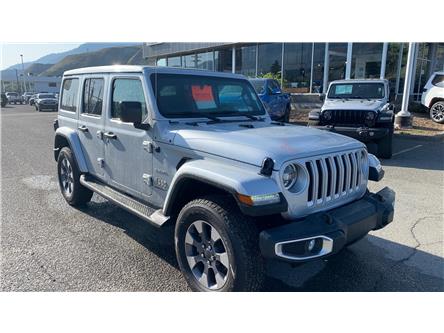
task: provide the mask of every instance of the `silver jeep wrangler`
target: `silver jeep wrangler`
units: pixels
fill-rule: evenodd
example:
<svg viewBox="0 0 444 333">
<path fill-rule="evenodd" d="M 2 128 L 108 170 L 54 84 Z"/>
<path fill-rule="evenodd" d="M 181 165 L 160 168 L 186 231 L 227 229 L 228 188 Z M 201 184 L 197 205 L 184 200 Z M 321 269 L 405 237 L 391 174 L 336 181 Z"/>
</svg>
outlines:
<svg viewBox="0 0 444 333">
<path fill-rule="evenodd" d="M 61 192 L 68 203 L 74 206 L 88 203 L 94 192 L 122 207 L 142 219 L 160 228 L 175 226 L 174 242 L 179 266 L 193 291 L 249 291 L 262 289 L 265 278 L 265 261 L 277 260 L 293 263 L 309 261 L 338 253 L 341 249 L 365 236 L 370 231 L 384 227 L 393 220 L 395 194 L 388 187 L 375 194 L 367 190 L 367 180 L 379 181 L 384 176 L 380 163 L 359 141 L 334 133 L 271 121 L 250 82 L 243 75 L 192 70 L 135 66 L 108 66 L 71 70 L 64 73 L 58 117 L 54 124 L 55 132 L 54 153 Z"/>
</svg>

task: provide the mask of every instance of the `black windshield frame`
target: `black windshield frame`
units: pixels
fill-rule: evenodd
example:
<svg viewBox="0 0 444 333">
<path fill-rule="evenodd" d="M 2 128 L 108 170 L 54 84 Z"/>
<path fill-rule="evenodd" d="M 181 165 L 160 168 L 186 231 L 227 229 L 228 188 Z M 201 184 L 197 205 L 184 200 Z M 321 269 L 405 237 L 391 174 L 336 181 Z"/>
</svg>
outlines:
<svg viewBox="0 0 444 333">
<path fill-rule="evenodd" d="M 240 79 L 227 77 L 192 74 L 186 74 L 154 73 L 149 76 L 151 82 L 158 109 L 161 115 L 166 118 L 195 118 L 218 117 L 257 116 L 266 116 L 266 111 L 255 90 L 250 82 L 246 79 Z M 242 100 L 245 104 L 245 108 L 251 107 L 251 110 L 240 111 L 230 108 L 220 102 L 220 86 L 232 86 L 241 89 L 240 96 L 233 97 L 239 101 Z M 198 106 L 197 101 L 193 98 L 189 88 L 197 85 L 201 87 L 211 86 L 213 99 L 210 101 L 215 107 L 210 107 L 206 109 Z M 174 97 L 170 97 L 170 104 L 178 104 L 173 107 L 169 106 L 163 101 L 160 92 L 163 88 L 171 87 L 175 85 Z M 171 112 L 172 108 L 181 109 L 181 112 Z"/>
</svg>

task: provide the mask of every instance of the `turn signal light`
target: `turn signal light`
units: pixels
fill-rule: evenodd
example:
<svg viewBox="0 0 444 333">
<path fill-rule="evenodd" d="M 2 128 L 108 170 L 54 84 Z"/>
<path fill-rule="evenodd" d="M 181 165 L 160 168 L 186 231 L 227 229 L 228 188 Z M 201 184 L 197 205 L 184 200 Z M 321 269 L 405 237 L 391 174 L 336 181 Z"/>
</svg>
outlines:
<svg viewBox="0 0 444 333">
<path fill-rule="evenodd" d="M 273 193 L 275 194 L 270 194 L 256 195 L 250 196 L 241 194 L 237 194 L 239 201 L 244 204 L 250 206 L 255 206 L 271 204 L 278 203 L 280 202 L 280 198 L 279 193 Z"/>
</svg>

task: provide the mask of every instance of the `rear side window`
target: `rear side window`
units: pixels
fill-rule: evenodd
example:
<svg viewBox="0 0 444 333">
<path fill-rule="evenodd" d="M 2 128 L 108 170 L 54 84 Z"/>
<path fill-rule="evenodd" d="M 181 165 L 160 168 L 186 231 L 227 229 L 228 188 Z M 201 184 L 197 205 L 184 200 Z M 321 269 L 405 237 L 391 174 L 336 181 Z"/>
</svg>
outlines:
<svg viewBox="0 0 444 333">
<path fill-rule="evenodd" d="M 65 79 L 63 83 L 61 102 L 61 104 L 60 108 L 66 111 L 76 112 L 78 104 L 78 98 L 77 100 L 78 94 L 79 81 L 76 77 L 72 79 Z"/>
<path fill-rule="evenodd" d="M 119 102 L 140 102 L 142 107 L 142 119 L 145 119 L 147 116 L 147 108 L 145 100 L 145 96 L 141 82 L 139 79 L 117 78 L 113 81 L 112 94 L 112 99 L 111 118 L 116 119 L 120 119 L 120 113 Z"/>
<path fill-rule="evenodd" d="M 440 87 L 444 88 L 444 75 L 439 74 L 435 75 L 435 76 L 432 81 L 432 84 L 438 87 Z"/>
<path fill-rule="evenodd" d="M 85 79 L 84 86 L 82 102 L 82 112 L 89 115 L 100 116 L 102 113 L 103 100 L 103 96 L 104 80 L 99 78 L 93 78 L 89 79 Z"/>
</svg>

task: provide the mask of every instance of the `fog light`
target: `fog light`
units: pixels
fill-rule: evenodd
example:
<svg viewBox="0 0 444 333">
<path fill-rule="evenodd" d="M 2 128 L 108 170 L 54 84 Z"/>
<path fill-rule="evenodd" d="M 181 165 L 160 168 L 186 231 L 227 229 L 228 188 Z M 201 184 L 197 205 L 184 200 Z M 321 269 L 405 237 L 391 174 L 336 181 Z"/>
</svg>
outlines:
<svg viewBox="0 0 444 333">
<path fill-rule="evenodd" d="M 308 243 L 308 251 L 311 252 L 314 248 L 316 243 L 315 239 L 311 239 Z"/>
</svg>

